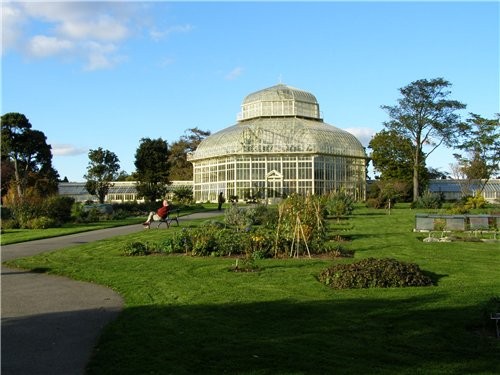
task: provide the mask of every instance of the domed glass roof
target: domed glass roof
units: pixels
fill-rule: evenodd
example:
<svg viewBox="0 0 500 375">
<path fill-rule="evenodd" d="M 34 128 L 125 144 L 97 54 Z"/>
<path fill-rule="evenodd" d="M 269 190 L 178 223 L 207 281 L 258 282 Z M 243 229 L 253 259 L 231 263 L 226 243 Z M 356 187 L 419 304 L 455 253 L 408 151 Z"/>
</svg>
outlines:
<svg viewBox="0 0 500 375">
<path fill-rule="evenodd" d="M 242 111 L 238 123 L 211 135 L 202 141 L 195 152 L 191 155 L 190 160 L 197 160 L 227 155 L 242 154 L 323 154 L 362 158 L 366 158 L 364 148 L 356 137 L 350 133 L 325 123 L 319 116 L 319 106 L 315 97 L 310 93 L 281 84 L 247 95 L 242 104 Z"/>
<path fill-rule="evenodd" d="M 245 97 L 241 106 L 242 110 L 238 120 L 243 121 L 251 118 L 267 116 L 299 116 L 309 118 L 320 119 L 319 110 L 319 106 L 315 96 L 308 92 L 285 85 L 281 84 L 252 93 Z"/>
</svg>

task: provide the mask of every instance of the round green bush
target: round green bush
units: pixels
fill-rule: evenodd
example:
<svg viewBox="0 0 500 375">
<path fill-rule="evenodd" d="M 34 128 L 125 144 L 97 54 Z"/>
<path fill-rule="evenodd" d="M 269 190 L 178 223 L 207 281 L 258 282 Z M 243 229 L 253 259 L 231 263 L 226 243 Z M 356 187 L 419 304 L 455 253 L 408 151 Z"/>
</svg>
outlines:
<svg viewBox="0 0 500 375">
<path fill-rule="evenodd" d="M 45 229 L 58 226 L 57 225 L 57 221 L 51 218 L 45 217 L 46 216 L 42 216 L 40 217 L 34 218 L 27 221 L 25 225 L 27 229 Z"/>
<path fill-rule="evenodd" d="M 422 286 L 428 286 L 432 285 L 432 280 L 427 276 L 423 274 L 418 265 L 411 263 L 407 263 L 388 258 L 384 259 L 367 258 L 351 264 L 336 264 L 322 271 L 319 276 L 319 281 L 328 286 L 335 289 L 380 288 Z"/>
</svg>

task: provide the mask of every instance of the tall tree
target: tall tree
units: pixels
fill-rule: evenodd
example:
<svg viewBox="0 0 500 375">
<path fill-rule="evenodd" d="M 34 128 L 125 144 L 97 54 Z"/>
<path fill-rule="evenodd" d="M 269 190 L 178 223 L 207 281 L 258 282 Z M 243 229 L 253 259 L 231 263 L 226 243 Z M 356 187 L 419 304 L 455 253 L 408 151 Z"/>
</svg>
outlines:
<svg viewBox="0 0 500 375">
<path fill-rule="evenodd" d="M 368 146 L 372 151 L 370 156 L 375 170 L 381 173 L 380 178 L 384 183 L 378 185 L 384 187 L 380 192 L 387 190 L 391 185 L 398 186 L 390 189 L 398 192 L 398 198 L 408 200 L 411 196 L 411 189 L 413 177 L 413 159 L 415 148 L 411 140 L 402 136 L 394 130 L 382 130 L 374 135 Z M 421 164 L 419 172 L 419 184 L 422 186 L 428 184 L 428 174 L 425 166 Z"/>
<path fill-rule="evenodd" d="M 100 147 L 96 150 L 90 150 L 88 154 L 89 162 L 87 169 L 87 174 L 83 177 L 87 180 L 85 186 L 88 193 L 97 197 L 100 203 L 104 203 L 105 198 L 109 191 L 109 188 L 113 186 L 112 181 L 116 180 L 120 166 L 118 157 L 112 152 L 108 150 L 104 150 Z"/>
<path fill-rule="evenodd" d="M 497 119 L 487 119 L 473 113 L 469 113 L 470 117 L 461 125 L 460 132 L 462 139 L 457 148 L 463 152 L 455 155 L 463 174 L 470 180 L 478 180 L 482 181 L 480 185 L 482 191 L 488 180 L 500 171 L 500 114 L 497 114 Z"/>
<path fill-rule="evenodd" d="M 382 130 L 374 135 L 368 146 L 372 151 L 370 156 L 375 170 L 381 173 L 380 179 L 387 180 L 402 180 L 411 182 L 413 174 L 413 161 L 414 147 L 410 139 L 404 137 L 395 131 L 391 130 Z"/>
<path fill-rule="evenodd" d="M 13 165 L 13 181 L 19 197 L 23 196 L 25 190 L 29 187 L 33 187 L 40 195 L 45 196 L 57 192 L 57 183 L 59 176 L 57 172 L 52 165 L 52 157 L 51 146 L 47 144 L 46 137 L 43 132 L 33 129 L 31 124 L 24 114 L 17 113 L 7 113 L 1 117 L 1 136 L 2 144 L 1 153 L 2 165 Z"/>
<path fill-rule="evenodd" d="M 135 163 L 136 170 L 135 175 L 138 182 L 136 187 L 139 197 L 144 197 L 146 201 L 153 202 L 160 198 L 164 197 L 167 191 L 167 187 L 169 183 L 169 164 L 168 160 L 169 154 L 168 143 L 161 138 L 156 139 L 142 138 L 135 155 Z"/>
<path fill-rule="evenodd" d="M 386 129 L 394 131 L 411 140 L 415 148 L 412 160 L 413 166 L 413 200 L 417 201 L 420 190 L 420 180 L 419 176 L 421 168 L 428 156 L 442 144 L 452 146 L 458 139 L 458 131 L 460 123 L 459 116 L 455 111 L 463 109 L 467 106 L 459 101 L 447 99 L 451 92 L 447 89 L 452 84 L 442 78 L 436 78 L 431 80 L 423 79 L 415 81 L 404 87 L 399 89 L 402 96 L 396 106 L 381 106 L 388 114 L 391 120 L 384 123 Z M 424 152 L 424 145 L 431 147 L 429 151 Z"/>
<path fill-rule="evenodd" d="M 187 159 L 188 154 L 195 151 L 201 141 L 211 134 L 210 131 L 204 131 L 195 127 L 187 130 L 183 136 L 177 141 L 172 143 L 170 149 L 169 161 L 170 165 L 170 174 L 169 176 L 171 180 L 181 180 L 183 181 L 192 180 L 193 176 L 193 168 L 191 163 Z"/>
</svg>

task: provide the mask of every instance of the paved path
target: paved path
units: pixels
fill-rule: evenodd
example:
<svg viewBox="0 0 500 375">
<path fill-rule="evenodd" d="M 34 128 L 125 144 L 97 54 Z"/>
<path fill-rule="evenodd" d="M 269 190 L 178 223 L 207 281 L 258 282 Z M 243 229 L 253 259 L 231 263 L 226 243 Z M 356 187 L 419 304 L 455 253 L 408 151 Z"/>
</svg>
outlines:
<svg viewBox="0 0 500 375">
<path fill-rule="evenodd" d="M 85 367 L 89 360 L 94 346 L 103 327 L 118 316 L 123 307 L 123 300 L 118 294 L 107 288 L 95 284 L 80 282 L 61 277 L 8 268 L 1 266 L 1 310 L 2 316 L 1 339 L 1 375 L 80 375 L 85 373 Z M 122 227 L 105 229 L 60 237 L 2 246 L 1 253 L 3 261 L 82 244 L 120 235 L 144 231 L 141 224 Z M 211 217 L 220 215 L 220 211 L 189 215 L 190 219 Z"/>
</svg>

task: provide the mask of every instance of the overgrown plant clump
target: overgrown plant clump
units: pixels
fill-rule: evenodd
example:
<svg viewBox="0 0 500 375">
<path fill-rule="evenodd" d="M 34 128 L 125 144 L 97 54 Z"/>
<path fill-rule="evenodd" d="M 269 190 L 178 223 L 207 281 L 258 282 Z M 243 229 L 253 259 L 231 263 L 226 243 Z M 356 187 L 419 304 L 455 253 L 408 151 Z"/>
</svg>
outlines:
<svg viewBox="0 0 500 375">
<path fill-rule="evenodd" d="M 3 204 L 9 209 L 5 210 L 8 215 L 2 215 L 2 228 L 4 220 L 8 221 L 8 228 L 38 229 L 45 229 L 51 227 L 58 227 L 71 220 L 71 210 L 74 203 L 74 198 L 55 195 L 45 196 L 40 195 L 34 188 L 26 189 L 26 191 L 22 198 L 13 193 L 4 197 Z M 14 189 L 9 190 L 14 192 Z"/>
<path fill-rule="evenodd" d="M 275 256 L 289 252 L 289 257 L 297 257 L 302 254 L 310 255 L 321 249 L 327 238 L 327 233 L 324 216 L 325 210 L 325 201 L 323 197 L 315 196 L 307 196 L 291 195 L 278 206 L 278 222 L 275 231 L 275 244 L 274 246 Z"/>
<path fill-rule="evenodd" d="M 418 265 L 411 263 L 406 263 L 390 258 L 383 259 L 367 258 L 351 264 L 336 264 L 322 271 L 318 278 L 320 282 L 334 289 L 384 288 L 399 287 L 424 286 L 429 286 L 433 284 L 431 279 L 427 276 L 423 274 Z"/>
</svg>

